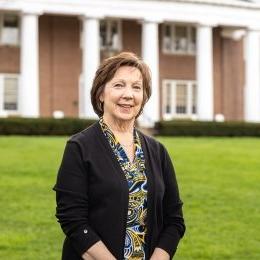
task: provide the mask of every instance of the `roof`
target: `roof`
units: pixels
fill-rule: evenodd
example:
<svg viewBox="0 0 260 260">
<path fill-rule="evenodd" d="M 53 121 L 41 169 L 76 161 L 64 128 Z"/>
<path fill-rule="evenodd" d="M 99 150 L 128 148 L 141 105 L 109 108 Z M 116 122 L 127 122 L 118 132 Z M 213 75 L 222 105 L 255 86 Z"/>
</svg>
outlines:
<svg viewBox="0 0 260 260">
<path fill-rule="evenodd" d="M 247 8 L 251 8 L 260 7 L 260 0 L 153 0 L 156 1 L 160 1 L 167 2 L 167 1 L 171 2 L 190 3 L 194 3 L 211 5 L 226 6 L 236 7 Z"/>
</svg>

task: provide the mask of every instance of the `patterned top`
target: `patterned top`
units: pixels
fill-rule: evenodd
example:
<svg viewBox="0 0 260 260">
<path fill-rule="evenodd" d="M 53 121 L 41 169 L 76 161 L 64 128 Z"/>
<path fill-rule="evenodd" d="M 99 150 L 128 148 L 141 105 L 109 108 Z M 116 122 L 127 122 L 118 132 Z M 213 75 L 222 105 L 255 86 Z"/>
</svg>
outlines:
<svg viewBox="0 0 260 260">
<path fill-rule="evenodd" d="M 128 158 L 123 148 L 107 125 L 104 123 L 103 118 L 100 118 L 99 122 L 104 133 L 109 142 L 112 149 L 124 173 L 128 183 L 129 191 L 129 197 L 128 212 L 126 230 L 125 244 L 124 251 L 124 259 L 145 259 L 145 236 L 147 227 L 145 223 L 147 214 L 147 180 L 145 172 L 145 161 L 143 152 L 141 146 L 140 139 L 136 130 L 134 128 L 134 133 L 135 155 L 133 162 L 131 163 Z"/>
</svg>

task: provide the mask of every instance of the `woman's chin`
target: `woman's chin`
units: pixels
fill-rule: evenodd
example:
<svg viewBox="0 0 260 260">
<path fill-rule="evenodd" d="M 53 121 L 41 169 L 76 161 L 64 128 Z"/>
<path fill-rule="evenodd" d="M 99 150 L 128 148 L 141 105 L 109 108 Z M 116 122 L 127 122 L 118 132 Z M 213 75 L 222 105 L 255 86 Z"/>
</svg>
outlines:
<svg viewBox="0 0 260 260">
<path fill-rule="evenodd" d="M 132 114 L 123 113 L 121 113 L 117 115 L 117 117 L 119 120 L 126 121 L 131 121 L 135 119 L 135 115 L 131 113 Z"/>
</svg>

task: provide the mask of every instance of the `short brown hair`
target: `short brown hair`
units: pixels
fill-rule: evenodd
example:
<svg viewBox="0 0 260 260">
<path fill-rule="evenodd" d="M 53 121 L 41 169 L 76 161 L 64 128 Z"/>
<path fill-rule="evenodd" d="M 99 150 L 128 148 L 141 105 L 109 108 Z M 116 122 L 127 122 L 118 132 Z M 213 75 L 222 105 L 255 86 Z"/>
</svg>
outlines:
<svg viewBox="0 0 260 260">
<path fill-rule="evenodd" d="M 145 104 L 149 99 L 151 95 L 151 77 L 150 70 L 146 63 L 145 64 L 143 60 L 133 53 L 129 52 L 123 52 L 112 57 L 105 59 L 100 65 L 96 72 L 95 77 L 93 81 L 91 92 L 91 102 L 94 110 L 96 114 L 100 117 L 104 114 L 103 105 L 100 101 L 100 96 L 104 90 L 106 83 L 110 81 L 114 76 L 116 72 L 120 67 L 125 66 L 129 66 L 137 68 L 141 73 L 143 81 L 143 89 L 144 93 L 143 102 L 140 110 L 136 117 L 137 118 L 142 112 L 143 108 Z"/>
</svg>

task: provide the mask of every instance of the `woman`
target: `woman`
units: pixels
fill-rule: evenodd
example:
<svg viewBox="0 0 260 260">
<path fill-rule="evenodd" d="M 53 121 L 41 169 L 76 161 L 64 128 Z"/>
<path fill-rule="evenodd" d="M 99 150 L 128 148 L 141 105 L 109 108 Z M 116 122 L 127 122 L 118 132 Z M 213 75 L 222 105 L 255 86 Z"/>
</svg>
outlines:
<svg viewBox="0 0 260 260">
<path fill-rule="evenodd" d="M 175 252 L 180 239 L 185 231 L 185 227 L 182 212 L 182 203 L 179 196 L 178 188 L 173 167 L 169 156 L 162 144 L 152 138 L 145 135 L 135 128 L 135 121 L 142 111 L 151 94 L 151 82 L 149 70 L 146 64 L 132 53 L 122 53 L 104 61 L 97 70 L 93 83 L 91 94 L 92 105 L 100 120 L 88 128 L 70 138 L 67 143 L 55 186 L 57 205 L 57 211 L 56 215 L 66 236 L 64 243 L 62 259 L 74 260 L 79 259 L 95 259 L 99 260 L 108 259 L 158 259 L 162 260 L 171 258 Z"/>
</svg>

